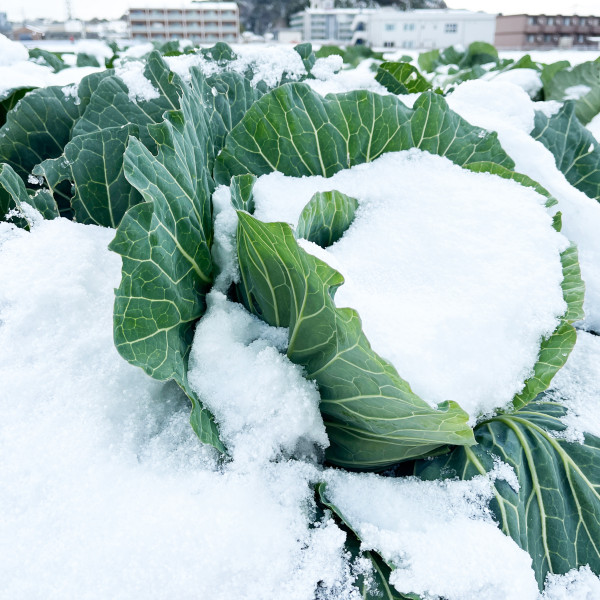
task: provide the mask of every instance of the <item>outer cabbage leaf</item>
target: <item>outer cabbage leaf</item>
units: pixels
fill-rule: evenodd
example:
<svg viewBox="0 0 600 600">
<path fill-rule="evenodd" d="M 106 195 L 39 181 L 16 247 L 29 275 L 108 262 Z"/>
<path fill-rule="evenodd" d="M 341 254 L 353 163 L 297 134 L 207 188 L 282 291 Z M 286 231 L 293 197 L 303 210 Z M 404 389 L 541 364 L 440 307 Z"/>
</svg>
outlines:
<svg viewBox="0 0 600 600">
<path fill-rule="evenodd" d="M 543 89 L 547 89 L 549 86 L 551 81 L 558 72 L 564 69 L 568 69 L 571 65 L 569 61 L 563 60 L 564 61 L 559 61 L 542 66 L 541 77 Z"/>
<path fill-rule="evenodd" d="M 228 184 L 232 176 L 251 172 L 257 176 L 277 170 L 291 176 L 320 175 L 328 177 L 340 170 L 358 164 L 372 161 L 385 152 L 398 151 L 416 147 L 448 158 L 459 165 L 482 161 L 490 161 L 511 168 L 515 165 L 501 147 L 495 134 L 472 126 L 451 110 L 441 96 L 431 92 L 424 93 L 416 101 L 413 109 L 409 109 L 394 96 L 384 96 L 362 90 L 322 97 L 305 84 L 297 83 L 282 86 L 265 95 L 252 106 L 227 138 L 225 146 L 214 165 L 216 182 Z"/>
<path fill-rule="evenodd" d="M 420 54 L 418 58 L 419 67 L 426 72 L 433 72 L 436 68 L 441 66 L 456 65 L 457 69 L 467 70 L 482 64 L 493 62 L 498 62 L 498 52 L 491 44 L 484 42 L 472 42 L 466 50 L 455 46 L 450 46 L 442 50 L 436 49 Z"/>
<path fill-rule="evenodd" d="M 196 322 L 205 311 L 205 295 L 212 282 L 213 268 L 210 250 L 212 239 L 211 204 L 212 181 L 208 175 L 206 151 L 210 134 L 200 98 L 186 89 L 181 102 L 182 110 L 167 113 L 164 123 L 148 126 L 148 132 L 153 138 L 158 151 L 155 157 L 137 138 L 131 138 L 125 154 L 125 173 L 128 180 L 142 195 L 145 202 L 132 207 L 123 218 L 110 248 L 123 257 L 122 281 L 116 293 L 114 320 L 115 343 L 122 356 L 155 378 L 162 380 L 173 379 L 186 391 L 192 402 L 192 426 L 201 440 L 223 450 L 212 415 L 203 407 L 187 383 L 187 363 Z"/>
<path fill-rule="evenodd" d="M 226 42 L 217 42 L 214 46 L 207 48 L 202 48 L 200 52 L 206 60 L 213 61 L 219 65 L 224 66 L 237 58 L 237 56 L 231 47 Z"/>
<path fill-rule="evenodd" d="M 140 129 L 140 135 L 143 142 L 149 146 L 153 144 L 153 140 L 146 130 L 147 125 L 161 122 L 165 111 L 178 110 L 180 106 L 180 96 L 182 92 L 182 83 L 178 76 L 171 72 L 158 51 L 153 51 L 148 57 L 144 71 L 144 75 L 158 92 L 158 97 L 149 100 L 134 102 L 129 96 L 129 91 L 126 85 L 119 77 L 112 75 L 100 83 L 92 95 L 89 103 L 73 130 L 73 137 L 84 134 L 100 131 L 106 128 L 136 124 Z"/>
<path fill-rule="evenodd" d="M 33 167 L 48 158 L 56 158 L 62 154 L 64 147 L 71 137 L 73 126 L 85 109 L 89 101 L 92 89 L 104 78 L 110 75 L 109 71 L 86 76 L 78 86 L 77 98 L 65 93 L 61 87 L 57 86 L 34 90 L 26 94 L 15 108 L 8 113 L 6 123 L 0 130 L 0 161 L 10 164 L 25 182 Z"/>
<path fill-rule="evenodd" d="M 576 91 L 580 85 L 583 92 L 575 101 L 575 113 L 580 122 L 585 125 L 593 119 L 600 111 L 600 60 L 581 63 L 571 68 L 561 69 L 557 68 L 552 77 L 546 76 L 544 83 L 544 94 L 546 100 L 564 101 L 566 99 L 573 99 L 571 90 Z M 586 87 L 589 91 L 583 91 Z"/>
<path fill-rule="evenodd" d="M 58 72 L 68 67 L 60 57 L 55 53 L 38 48 L 29 49 L 29 57 L 36 63 L 52 68 L 54 72 Z"/>
<path fill-rule="evenodd" d="M 337 309 L 334 303 L 335 290 L 344 282 L 340 274 L 299 247 L 289 226 L 282 223 L 265 224 L 242 212 L 238 212 L 239 220 L 237 238 L 242 294 L 248 309 L 271 325 L 289 328 L 288 358 L 303 367 L 307 378 L 316 380 L 321 396 L 320 408 L 331 444 L 325 455 L 331 463 L 348 468 L 363 469 L 382 469 L 397 462 L 418 456 L 425 456 L 444 445 L 468 445 L 473 443 L 473 433 L 467 422 L 468 416 L 455 402 L 444 402 L 436 410 L 414 394 L 392 365 L 374 352 L 363 332 L 358 314 L 350 308 Z"/>
<path fill-rule="evenodd" d="M 61 181 L 68 180 L 74 184 L 75 194 L 71 202 L 77 220 L 116 228 L 127 209 L 141 201 L 140 195 L 127 181 L 123 172 L 123 158 L 129 135 L 141 139 L 148 148 L 155 149 L 155 142 L 148 130 L 149 125 L 162 121 L 165 110 L 179 107 L 184 84 L 170 73 L 166 64 L 155 51 L 150 56 L 146 74 L 161 93 L 157 99 L 136 103 L 129 98 L 126 86 L 116 77 L 107 78 L 93 95 L 85 114 L 75 128 L 75 133 L 84 132 L 72 139 L 66 146 L 62 157 L 46 161 L 34 169 L 34 174 L 44 176 L 50 188 L 54 189 Z M 259 94 L 242 75 L 234 73 L 223 73 L 206 79 L 199 69 L 192 69 L 190 85 L 192 94 L 197 94 L 204 104 L 204 112 L 209 116 L 207 125 L 212 135 L 202 137 L 206 152 L 202 156 L 203 163 L 211 171 L 215 154 L 224 142 L 226 134 L 240 119 Z"/>
<path fill-rule="evenodd" d="M 3 221 L 9 216 L 12 210 L 23 215 L 22 204 L 28 204 L 40 212 L 44 218 L 51 219 L 58 217 L 58 209 L 51 195 L 46 191 L 41 190 L 36 194 L 30 196 L 27 191 L 22 181 L 10 165 L 0 163 L 0 217 Z M 31 224 L 25 215 L 21 216 L 16 215 L 10 217 L 11 222 L 20 227 L 28 230 Z"/>
<path fill-rule="evenodd" d="M 394 94 L 403 94 L 420 93 L 431 89 L 432 85 L 427 81 L 413 65 L 405 62 L 384 62 L 378 68 L 375 79 L 385 87 L 389 91 Z"/>
<path fill-rule="evenodd" d="M 358 206 L 357 200 L 338 191 L 334 190 L 327 192 L 317 192 L 306 205 L 299 218 L 296 234 L 298 238 L 303 238 L 315 243 L 324 248 L 328 247 L 340 239 L 351 224 Z"/>
<path fill-rule="evenodd" d="M 580 123 L 575 114 L 575 106 L 573 101 L 566 101 L 558 112 L 550 117 L 541 112 L 535 112 L 535 125 L 531 134 L 533 138 L 541 142 L 554 156 L 557 167 L 565 176 L 569 183 L 592 198 L 600 201 L 600 144 L 589 131 Z"/>
<path fill-rule="evenodd" d="M 62 157 L 45 161 L 34 169 L 34 175 L 44 176 L 51 189 L 64 180 L 73 181 L 75 192 L 71 204 L 75 217 L 78 222 L 116 228 L 127 210 L 132 206 L 141 202 L 141 196 L 126 180 L 123 169 L 123 158 L 130 136 L 139 137 L 139 128 L 135 125 L 127 125 L 122 127 L 112 127 L 88 134 L 75 137 L 66 146 Z"/>
<path fill-rule="evenodd" d="M 451 454 L 427 461 L 419 461 L 416 465 L 416 473 L 427 480 L 455 477 L 470 479 L 474 476 L 487 473 L 493 468 L 496 457 L 513 467 L 518 479 L 518 490 L 513 489 L 506 481 L 498 479 L 494 482 L 494 496 L 490 505 L 503 531 L 531 555 L 538 584 L 542 589 L 547 573 L 565 573 L 588 563 L 594 572 L 600 574 L 600 439 L 586 434 L 584 443 L 571 443 L 559 438 L 565 427 L 560 419 L 567 412 L 563 406 L 551 402 L 537 401 L 516 412 L 497 416 L 479 425 L 474 432 L 479 445 L 469 448 L 457 448 Z"/>
<path fill-rule="evenodd" d="M 311 71 L 316 61 L 316 57 L 312 49 L 312 44 L 308 43 L 302 43 L 294 47 L 294 49 L 300 56 L 303 62 L 303 64 L 309 77 L 312 77 Z"/>
<path fill-rule="evenodd" d="M 76 67 L 99 67 L 101 66 L 98 60 L 94 55 L 87 53 L 81 52 L 83 53 L 77 53 L 76 60 Z"/>
</svg>

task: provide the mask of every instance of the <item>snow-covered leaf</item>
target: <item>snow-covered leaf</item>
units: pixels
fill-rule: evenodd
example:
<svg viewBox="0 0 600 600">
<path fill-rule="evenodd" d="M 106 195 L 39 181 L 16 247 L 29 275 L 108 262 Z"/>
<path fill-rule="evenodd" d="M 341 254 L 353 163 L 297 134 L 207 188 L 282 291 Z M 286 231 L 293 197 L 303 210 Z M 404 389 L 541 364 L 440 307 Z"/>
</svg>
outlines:
<svg viewBox="0 0 600 600">
<path fill-rule="evenodd" d="M 374 352 L 363 332 L 358 314 L 350 308 L 337 309 L 332 296 L 344 280 L 339 273 L 299 247 L 289 226 L 282 223 L 263 223 L 244 213 L 238 212 L 239 221 L 237 239 L 243 294 L 249 310 L 272 326 L 289 327 L 288 358 L 305 368 L 307 378 L 316 380 L 321 396 L 321 410 L 331 444 L 326 456 L 332 464 L 358 469 L 380 469 L 397 462 L 418 456 L 423 456 L 446 444 L 468 445 L 473 443 L 472 430 L 467 424 L 468 416 L 455 402 L 444 402 L 434 409 L 411 391 L 409 385 L 400 377 L 392 365 Z"/>
<path fill-rule="evenodd" d="M 478 446 L 455 449 L 451 454 L 428 461 L 418 461 L 416 468 L 417 474 L 428 480 L 457 477 L 467 479 L 491 471 L 498 457 L 513 468 L 519 483 L 496 479 L 494 483 L 494 496 L 490 505 L 503 530 L 531 555 L 538 582 L 541 588 L 548 573 L 565 573 L 574 568 L 588 564 L 597 573 L 600 569 L 600 496 L 600 439 L 586 434 L 584 443 L 571 443 L 559 437 L 566 427 L 561 421 L 566 411 L 561 405 L 541 400 L 511 414 L 501 414 L 479 425 L 475 431 Z"/>
<path fill-rule="evenodd" d="M 212 232 L 210 197 L 213 184 L 208 173 L 206 152 L 210 136 L 200 98 L 187 90 L 182 100 L 182 110 L 167 113 L 164 123 L 148 126 L 148 132 L 153 138 L 158 149 L 156 157 L 136 138 L 131 138 L 125 156 L 125 173 L 128 181 L 141 193 L 145 201 L 126 212 L 110 248 L 123 257 L 122 281 L 116 293 L 115 308 L 115 343 L 122 356 L 158 380 L 173 379 L 181 385 L 193 402 L 192 425 L 201 440 L 223 450 L 212 416 L 203 408 L 187 384 L 187 363 L 196 322 L 205 311 L 205 295 L 212 284 L 213 268 L 210 251 Z"/>
<path fill-rule="evenodd" d="M 5 220 L 9 215 L 11 221 L 18 226 L 27 229 L 30 227 L 30 223 L 26 215 L 23 214 L 23 204 L 27 204 L 33 207 L 41 213 L 44 218 L 50 219 L 58 217 L 58 209 L 51 195 L 47 191 L 41 190 L 35 195 L 29 195 L 22 181 L 9 164 L 0 163 L 0 219 Z M 10 216 L 12 210 L 20 214 L 14 216 Z"/>
<path fill-rule="evenodd" d="M 580 122 L 585 125 L 593 119 L 600 111 L 600 60 L 583 62 L 571 68 L 561 69 L 557 67 L 551 78 L 547 73 L 544 83 L 544 95 L 546 100 L 553 100 L 560 101 L 575 100 L 575 113 Z"/>
<path fill-rule="evenodd" d="M 541 142 L 554 156 L 557 167 L 565 176 L 569 183 L 592 198 L 600 201 L 600 151 L 599 144 L 591 132 L 584 127 L 577 118 L 575 112 L 575 105 L 573 101 L 567 101 L 557 113 L 549 117 L 542 112 L 536 110 L 535 117 L 535 126 L 531 134 L 533 138 Z"/>
</svg>

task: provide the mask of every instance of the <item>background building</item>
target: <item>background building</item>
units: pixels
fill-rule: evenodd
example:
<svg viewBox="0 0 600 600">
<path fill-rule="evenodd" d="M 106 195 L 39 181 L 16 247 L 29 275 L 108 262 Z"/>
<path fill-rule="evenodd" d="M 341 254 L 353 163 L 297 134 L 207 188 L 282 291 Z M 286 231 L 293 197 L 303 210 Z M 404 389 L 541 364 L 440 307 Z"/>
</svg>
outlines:
<svg viewBox="0 0 600 600">
<path fill-rule="evenodd" d="M 232 42 L 238 41 L 240 29 L 238 5 L 234 2 L 214 2 L 202 1 L 180 8 L 131 8 L 128 13 L 128 22 L 131 39 L 163 40 L 174 39 L 190 39 L 196 42 L 206 42 L 211 43 L 219 41 Z"/>
<path fill-rule="evenodd" d="M 337 43 L 351 43 L 353 35 L 353 22 L 358 15 L 374 12 L 373 8 L 334 8 L 334 0 L 311 0 L 310 7 L 290 16 L 290 29 L 300 32 L 304 41 L 327 41 Z"/>
<path fill-rule="evenodd" d="M 495 45 L 501 49 L 517 49 L 521 50 L 544 49 L 577 47 L 584 48 L 596 48 L 598 43 L 588 38 L 600 36 L 600 17 L 591 16 L 559 15 L 499 15 L 497 19 Z"/>
<path fill-rule="evenodd" d="M 425 49 L 442 48 L 458 44 L 466 46 L 475 41 L 494 42 L 496 15 L 481 12 L 441 9 L 402 11 L 384 8 L 355 16 L 352 43 L 380 47 L 412 49 Z"/>
</svg>

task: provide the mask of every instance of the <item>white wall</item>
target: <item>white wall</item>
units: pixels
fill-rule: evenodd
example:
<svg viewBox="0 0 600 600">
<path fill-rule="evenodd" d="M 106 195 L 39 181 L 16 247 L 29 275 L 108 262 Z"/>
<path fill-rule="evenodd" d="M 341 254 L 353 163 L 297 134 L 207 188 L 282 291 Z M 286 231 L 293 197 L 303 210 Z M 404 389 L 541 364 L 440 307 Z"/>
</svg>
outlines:
<svg viewBox="0 0 600 600">
<path fill-rule="evenodd" d="M 367 44 L 374 47 L 415 48 L 423 49 L 434 48 L 443 48 L 451 45 L 460 44 L 467 46 L 474 41 L 485 41 L 493 44 L 495 31 L 495 15 L 468 11 L 434 10 L 400 11 L 383 9 L 373 13 L 359 16 L 355 21 L 355 28 L 359 21 L 364 22 L 365 32 L 355 32 L 353 39 L 354 43 L 359 37 Z"/>
</svg>

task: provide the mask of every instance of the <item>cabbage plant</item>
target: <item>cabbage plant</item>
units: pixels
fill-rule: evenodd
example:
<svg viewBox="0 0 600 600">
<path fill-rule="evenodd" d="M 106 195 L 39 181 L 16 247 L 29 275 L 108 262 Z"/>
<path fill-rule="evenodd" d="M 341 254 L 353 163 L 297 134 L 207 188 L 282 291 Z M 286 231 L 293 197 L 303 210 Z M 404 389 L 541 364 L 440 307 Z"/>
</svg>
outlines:
<svg viewBox="0 0 600 600">
<path fill-rule="evenodd" d="M 582 445 L 561 438 L 565 407 L 543 395 L 577 341 L 573 323 L 583 318 L 584 287 L 574 244 L 561 253 L 562 293 L 567 308 L 553 332 L 540 342 L 537 363 L 510 406 L 472 426 L 459 402 L 449 401 L 432 406 L 412 390 L 409 382 L 371 345 L 356 310 L 336 306 L 336 290 L 345 282 L 338 270 L 301 248 L 299 237 L 325 248 L 340 240 L 354 221 L 358 200 L 333 189 L 315 194 L 305 206 L 295 230 L 289 224 L 262 222 L 255 214 L 253 190 L 257 177 L 277 171 L 291 177 L 319 175 L 327 178 L 344 169 L 372 161 L 386 153 L 417 149 L 446 158 L 463 169 L 511 180 L 543 195 L 550 210 L 557 202 L 540 184 L 514 170 L 514 163 L 494 134 L 473 126 L 450 110 L 440 90 L 433 92 L 426 72 L 456 64 L 458 79 L 481 76 L 483 63 L 498 69 L 532 67 L 526 60 L 517 65 L 504 64 L 490 46 L 477 43 L 462 53 L 454 49 L 426 54 L 418 61 L 424 74 L 408 63 L 382 63 L 375 78 L 396 94 L 422 92 L 411 109 L 396 96 L 360 90 L 322 97 L 304 83 L 284 79 L 273 89 L 229 68 L 236 54 L 224 44 L 200 51 L 215 69 L 210 76 L 193 67 L 188 81 L 171 72 L 162 55 L 181 53 L 179 45 L 154 49 L 145 59 L 144 75 L 158 93 L 153 99 L 131 99 L 128 89 L 112 69 L 86 77 L 75 89 L 49 88 L 30 91 L 8 108 L 0 139 L 0 210 L 18 226 L 29 228 L 34 208 L 45 218 L 64 217 L 117 229 L 110 248 L 122 257 L 122 276 L 114 302 L 114 338 L 119 354 L 157 380 L 175 380 L 191 401 L 191 426 L 201 442 L 212 445 L 227 461 L 227 450 L 219 436 L 219 425 L 188 383 L 188 362 L 195 326 L 206 311 L 206 298 L 219 272 L 212 253 L 214 240 L 212 195 L 217 185 L 227 185 L 238 220 L 235 251 L 240 277 L 229 289 L 229 296 L 267 324 L 288 329 L 287 355 L 319 389 L 321 411 L 331 444 L 326 453 L 326 463 L 340 468 L 384 472 L 390 476 L 413 473 L 423 479 L 468 478 L 491 471 L 497 456 L 516 470 L 518 490 L 497 479 L 491 507 L 502 530 L 531 555 L 540 587 L 548 573 L 563 573 L 585 564 L 600 573 L 600 440 L 589 434 Z M 533 136 L 549 147 L 571 184 L 598 200 L 599 152 L 577 118 L 577 106 L 568 101 L 558 113 L 550 117 L 538 112 Z M 374 575 L 369 586 L 362 576 L 356 582 L 365 598 L 404 598 L 389 585 L 390 565 L 374 549 L 361 554 L 371 561 Z M 355 557 L 362 553 L 352 522 L 329 500 L 324 483 L 315 492 L 320 509 L 332 511 L 348 534 L 348 549 Z M 309 79 L 316 58 L 307 44 L 297 48 Z M 561 214 L 556 213 L 553 226 L 560 232 Z M 62 69 L 51 55 L 38 56 Z M 587 68 L 560 75 L 566 80 Z"/>
</svg>

